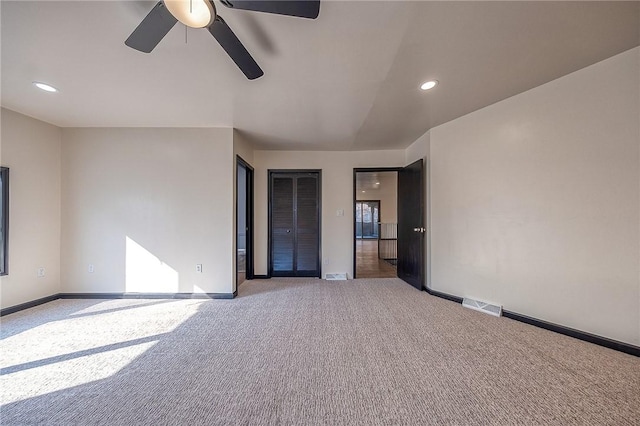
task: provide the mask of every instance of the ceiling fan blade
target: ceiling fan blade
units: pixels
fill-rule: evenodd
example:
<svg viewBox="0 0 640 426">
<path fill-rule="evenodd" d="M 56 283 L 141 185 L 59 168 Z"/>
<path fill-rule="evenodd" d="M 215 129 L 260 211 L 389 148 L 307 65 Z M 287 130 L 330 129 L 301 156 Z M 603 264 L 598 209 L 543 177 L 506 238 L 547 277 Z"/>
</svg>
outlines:
<svg viewBox="0 0 640 426">
<path fill-rule="evenodd" d="M 133 32 L 125 42 L 126 45 L 141 52 L 150 53 L 162 39 L 171 29 L 176 24 L 177 20 L 166 8 L 162 1 L 159 1 Z"/>
<path fill-rule="evenodd" d="M 299 17 L 314 19 L 319 16 L 320 0 L 221 0 L 221 3 L 228 7 L 237 9 L 255 11 L 277 14 Z"/>
<path fill-rule="evenodd" d="M 252 80 L 260 77 L 264 74 L 262 70 L 230 28 L 221 17 L 217 15 L 212 25 L 208 26 L 209 31 L 245 75 L 248 79 Z"/>
</svg>

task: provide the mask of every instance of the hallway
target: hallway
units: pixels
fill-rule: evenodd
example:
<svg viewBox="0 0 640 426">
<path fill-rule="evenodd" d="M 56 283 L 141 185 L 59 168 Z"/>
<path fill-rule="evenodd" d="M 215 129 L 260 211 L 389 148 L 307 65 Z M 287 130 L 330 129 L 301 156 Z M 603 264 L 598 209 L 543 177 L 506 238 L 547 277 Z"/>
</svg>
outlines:
<svg viewBox="0 0 640 426">
<path fill-rule="evenodd" d="M 397 277 L 396 267 L 388 262 L 378 258 L 378 240 L 374 239 L 356 239 L 356 278 L 393 278 Z"/>
</svg>

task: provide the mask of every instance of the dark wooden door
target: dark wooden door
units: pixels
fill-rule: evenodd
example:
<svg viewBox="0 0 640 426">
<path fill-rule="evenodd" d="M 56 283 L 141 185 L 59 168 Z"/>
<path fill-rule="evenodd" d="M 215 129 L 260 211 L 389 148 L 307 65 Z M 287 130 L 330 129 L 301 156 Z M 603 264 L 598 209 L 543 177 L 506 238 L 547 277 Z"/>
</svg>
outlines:
<svg viewBox="0 0 640 426">
<path fill-rule="evenodd" d="M 320 277 L 320 185 L 319 172 L 270 172 L 270 259 L 269 272 L 271 276 L 287 276 Z"/>
<path fill-rule="evenodd" d="M 294 255 L 295 251 L 294 236 L 294 197 L 294 177 L 283 175 L 272 175 L 271 180 L 271 192 L 270 196 L 271 210 L 271 233 L 270 256 L 271 261 L 270 270 L 270 275 L 277 275 L 286 272 L 292 272 L 294 269 Z"/>
<path fill-rule="evenodd" d="M 398 172 L 398 224 L 397 247 L 397 269 L 398 277 L 422 291 L 424 283 L 424 238 L 426 230 L 424 226 L 424 171 L 423 160 L 421 159 L 409 165 Z"/>
<path fill-rule="evenodd" d="M 254 214 L 253 205 L 253 177 L 254 169 L 239 156 L 237 156 L 236 191 L 236 287 L 246 279 L 253 279 L 254 274 L 253 253 L 253 218 Z"/>
</svg>

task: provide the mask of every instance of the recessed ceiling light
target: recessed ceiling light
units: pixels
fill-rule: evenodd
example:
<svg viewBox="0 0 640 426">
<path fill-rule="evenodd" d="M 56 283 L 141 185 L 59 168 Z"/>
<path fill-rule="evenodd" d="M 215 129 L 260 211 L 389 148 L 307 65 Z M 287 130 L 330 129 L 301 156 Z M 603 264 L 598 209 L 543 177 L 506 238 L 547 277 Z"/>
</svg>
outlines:
<svg viewBox="0 0 640 426">
<path fill-rule="evenodd" d="M 378 185 L 381 183 L 379 182 L 374 183 L 377 185 Z"/>
<path fill-rule="evenodd" d="M 431 89 L 437 85 L 439 81 L 435 80 L 431 80 L 426 82 L 425 82 L 419 87 L 423 90 L 427 90 Z"/>
<path fill-rule="evenodd" d="M 40 89 L 49 92 L 59 92 L 57 91 L 59 90 L 54 87 L 45 83 L 34 81 L 33 84 Z"/>
<path fill-rule="evenodd" d="M 362 193 L 365 193 L 367 191 L 363 190 L 362 189 Z"/>
</svg>

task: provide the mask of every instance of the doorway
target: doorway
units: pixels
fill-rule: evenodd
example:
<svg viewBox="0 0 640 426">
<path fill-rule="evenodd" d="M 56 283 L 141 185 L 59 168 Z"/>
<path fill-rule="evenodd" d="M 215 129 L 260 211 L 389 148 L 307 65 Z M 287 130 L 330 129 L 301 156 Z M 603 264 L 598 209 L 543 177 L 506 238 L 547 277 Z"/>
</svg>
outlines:
<svg viewBox="0 0 640 426">
<path fill-rule="evenodd" d="M 268 255 L 269 275 L 275 277 L 321 277 L 320 249 L 321 175 L 320 170 L 269 170 L 269 250 Z"/>
<path fill-rule="evenodd" d="M 236 197 L 236 292 L 239 285 L 248 279 L 252 279 L 254 274 L 253 266 L 253 175 L 254 171 L 252 167 L 239 156 L 237 156 Z"/>
<path fill-rule="evenodd" d="M 370 247 L 368 251 L 364 246 L 368 239 L 358 237 L 357 202 L 369 198 L 377 198 L 381 200 L 377 242 L 378 246 L 378 258 L 375 262 L 390 256 L 386 251 L 392 251 L 395 256 L 395 275 L 420 290 L 424 288 L 425 269 L 424 245 L 426 229 L 424 225 L 425 200 L 424 187 L 424 164 L 422 159 L 405 167 L 395 168 L 354 168 L 354 265 L 353 274 L 354 278 L 364 278 L 369 277 L 368 272 L 360 267 L 367 260 L 373 263 L 370 257 L 363 257 L 367 251 L 372 252 Z M 369 196 L 375 191 L 376 185 L 382 185 L 380 178 L 384 172 L 392 172 L 396 180 L 396 224 L 390 221 L 384 210 L 385 203 L 383 198 Z"/>
<path fill-rule="evenodd" d="M 354 220 L 355 242 L 355 275 L 359 278 L 388 278 L 397 277 L 396 268 L 396 242 L 397 212 L 397 171 L 357 171 L 355 177 L 355 216 Z"/>
</svg>

